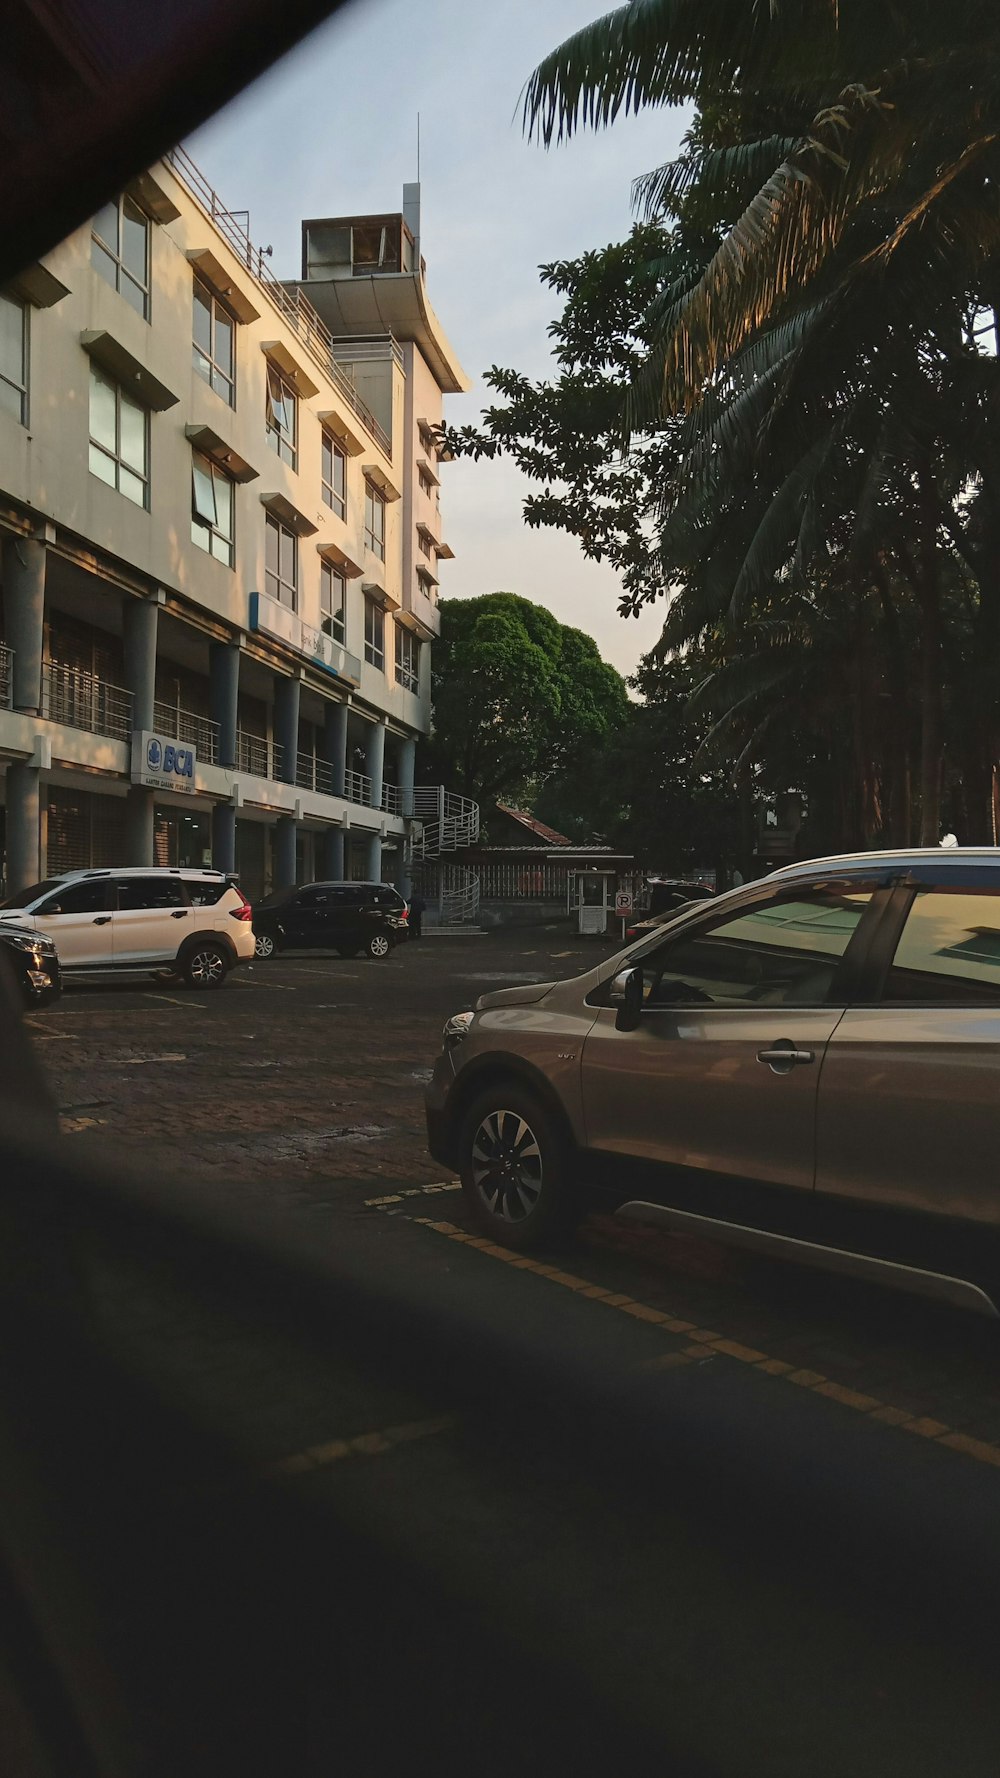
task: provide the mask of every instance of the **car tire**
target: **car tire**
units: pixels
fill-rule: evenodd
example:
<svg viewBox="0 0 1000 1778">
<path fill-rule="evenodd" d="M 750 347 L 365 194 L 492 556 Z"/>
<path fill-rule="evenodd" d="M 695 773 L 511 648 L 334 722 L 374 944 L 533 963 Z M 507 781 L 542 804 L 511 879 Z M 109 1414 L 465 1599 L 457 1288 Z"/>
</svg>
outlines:
<svg viewBox="0 0 1000 1778">
<path fill-rule="evenodd" d="M 464 1195 L 479 1228 L 498 1244 L 524 1251 L 558 1243 L 571 1233 L 583 1210 L 571 1177 L 571 1146 L 558 1121 L 531 1091 L 516 1082 L 500 1080 L 475 1096 L 462 1119 L 457 1148 L 458 1166 Z"/>
<path fill-rule="evenodd" d="M 268 960 L 274 957 L 277 947 L 274 939 L 268 933 L 260 933 L 255 935 L 255 958 L 259 960 Z"/>
<path fill-rule="evenodd" d="M 205 991 L 221 988 L 230 969 L 230 956 L 222 944 L 216 940 L 206 939 L 191 944 L 179 962 L 180 971 L 187 986 L 193 989 Z"/>
<path fill-rule="evenodd" d="M 384 933 L 374 933 L 365 944 L 365 954 L 374 959 L 379 960 L 388 957 L 392 949 L 392 942 Z"/>
</svg>

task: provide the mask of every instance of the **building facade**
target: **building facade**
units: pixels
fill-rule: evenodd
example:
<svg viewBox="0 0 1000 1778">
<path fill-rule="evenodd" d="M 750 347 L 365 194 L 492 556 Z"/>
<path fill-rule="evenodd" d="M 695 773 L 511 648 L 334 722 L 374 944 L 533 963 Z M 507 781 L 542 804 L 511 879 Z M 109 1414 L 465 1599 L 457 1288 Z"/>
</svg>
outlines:
<svg viewBox="0 0 1000 1778">
<path fill-rule="evenodd" d="M 183 151 L 178 149 L 0 295 L 0 834 L 6 892 L 68 868 L 114 864 L 197 864 L 237 870 L 250 895 L 312 876 L 405 879 L 410 824 L 421 803 L 413 782 L 416 740 L 430 725 L 430 646 L 438 628 L 438 561 L 447 556 L 438 503 L 438 435 L 443 395 L 468 385 L 426 300 L 422 261 L 406 277 L 410 302 L 381 303 L 381 282 L 400 283 L 394 271 L 355 275 L 347 325 L 325 319 L 312 299 L 312 278 L 283 285 Z M 373 218 L 341 223 L 361 243 Z"/>
</svg>

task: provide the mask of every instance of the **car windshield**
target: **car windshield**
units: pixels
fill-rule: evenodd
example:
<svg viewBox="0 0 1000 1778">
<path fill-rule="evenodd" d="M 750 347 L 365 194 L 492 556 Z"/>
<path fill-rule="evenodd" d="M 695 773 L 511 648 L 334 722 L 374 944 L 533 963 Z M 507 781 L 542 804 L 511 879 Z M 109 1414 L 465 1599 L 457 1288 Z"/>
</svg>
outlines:
<svg viewBox="0 0 1000 1778">
<path fill-rule="evenodd" d="M 8 910 L 25 909 L 47 892 L 57 887 L 62 879 L 56 878 L 49 878 L 33 884 L 13 894 L 0 903 L 0 912 Z"/>
</svg>

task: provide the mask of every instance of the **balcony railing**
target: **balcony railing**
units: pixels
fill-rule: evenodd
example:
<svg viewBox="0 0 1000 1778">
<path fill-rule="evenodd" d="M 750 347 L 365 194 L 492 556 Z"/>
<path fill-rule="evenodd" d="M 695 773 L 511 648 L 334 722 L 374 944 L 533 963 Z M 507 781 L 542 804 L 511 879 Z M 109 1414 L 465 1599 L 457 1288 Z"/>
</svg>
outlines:
<svg viewBox="0 0 1000 1778">
<path fill-rule="evenodd" d="M 237 734 L 237 766 L 239 770 L 264 779 L 280 780 L 283 768 L 283 750 L 280 744 L 238 729 Z"/>
<path fill-rule="evenodd" d="M 133 726 L 133 697 L 130 691 L 101 679 L 97 675 L 48 661 L 42 668 L 42 715 L 47 719 L 75 729 L 124 741 L 131 740 Z"/>
<path fill-rule="evenodd" d="M 383 811 L 401 817 L 404 811 L 403 792 L 399 787 L 387 784 L 383 786 L 382 802 L 381 806 Z"/>
<path fill-rule="evenodd" d="M 178 146 L 166 154 L 165 159 L 207 214 L 271 302 L 280 312 L 305 347 L 386 455 L 391 457 L 391 439 L 361 398 L 336 357 L 334 337 L 312 305 L 298 288 L 287 289 L 269 268 L 261 250 L 253 247 L 247 231 L 225 205 L 183 148 Z"/>
<path fill-rule="evenodd" d="M 165 735 L 175 737 L 185 745 L 195 748 L 200 762 L 213 765 L 219 762 L 219 725 L 207 718 L 157 700 L 154 705 L 154 719 L 157 730 Z"/>
<path fill-rule="evenodd" d="M 13 675 L 13 650 L 0 643 L 0 708 L 10 708 L 12 701 Z"/>
<path fill-rule="evenodd" d="M 346 771 L 345 776 L 345 800 L 371 807 L 372 785 L 371 778 L 363 774 L 353 771 Z"/>
<path fill-rule="evenodd" d="M 329 795 L 335 795 L 333 766 L 321 757 L 300 751 L 297 755 L 296 783 L 298 787 Z"/>
</svg>

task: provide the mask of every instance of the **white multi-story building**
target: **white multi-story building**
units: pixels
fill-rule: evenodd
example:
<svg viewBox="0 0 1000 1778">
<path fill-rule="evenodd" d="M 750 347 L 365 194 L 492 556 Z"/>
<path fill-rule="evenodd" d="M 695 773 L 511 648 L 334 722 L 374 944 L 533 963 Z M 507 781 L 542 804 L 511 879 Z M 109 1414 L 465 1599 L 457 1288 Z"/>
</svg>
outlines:
<svg viewBox="0 0 1000 1778">
<path fill-rule="evenodd" d="M 438 513 L 438 437 L 443 395 L 469 386 L 426 297 L 419 247 L 419 188 L 405 188 L 403 214 L 304 224 L 304 279 L 283 285 L 183 151 L 174 152 L 0 295 L 0 789 L 7 891 L 67 868 L 117 863 L 203 864 L 238 870 L 249 893 L 312 876 L 403 877 L 413 814 L 415 741 L 429 726 L 430 645 L 438 630 L 438 562 L 449 554 Z"/>
</svg>

